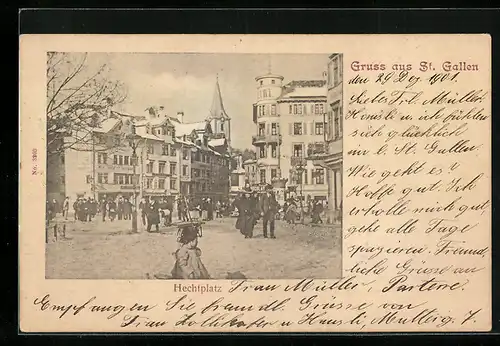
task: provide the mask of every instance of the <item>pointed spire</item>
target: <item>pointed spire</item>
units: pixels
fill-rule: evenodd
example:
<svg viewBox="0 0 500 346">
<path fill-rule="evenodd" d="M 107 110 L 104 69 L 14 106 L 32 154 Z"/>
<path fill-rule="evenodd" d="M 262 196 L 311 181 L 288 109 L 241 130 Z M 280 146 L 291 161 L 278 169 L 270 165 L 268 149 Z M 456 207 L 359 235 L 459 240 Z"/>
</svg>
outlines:
<svg viewBox="0 0 500 346">
<path fill-rule="evenodd" d="M 216 80 L 215 90 L 214 94 L 211 108 L 210 110 L 209 119 L 221 119 L 219 118 L 229 119 L 229 117 L 226 112 L 223 104 L 219 83 L 218 79 L 218 75 L 217 73 Z"/>
</svg>

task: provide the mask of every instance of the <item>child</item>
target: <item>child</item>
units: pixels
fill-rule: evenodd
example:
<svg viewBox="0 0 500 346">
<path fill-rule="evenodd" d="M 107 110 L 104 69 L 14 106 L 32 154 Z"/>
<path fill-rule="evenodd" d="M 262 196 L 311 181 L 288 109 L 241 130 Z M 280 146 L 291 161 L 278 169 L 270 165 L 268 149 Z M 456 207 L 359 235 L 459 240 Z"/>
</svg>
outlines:
<svg viewBox="0 0 500 346">
<path fill-rule="evenodd" d="M 196 228 L 192 224 L 184 227 L 180 230 L 180 234 L 178 240 L 180 244 L 180 248 L 174 253 L 176 260 L 174 267 L 172 270 L 172 279 L 191 279 L 195 280 L 200 279 L 210 279 L 208 272 L 200 258 L 201 254 L 201 250 L 197 247 L 198 241 L 198 236 Z"/>
</svg>

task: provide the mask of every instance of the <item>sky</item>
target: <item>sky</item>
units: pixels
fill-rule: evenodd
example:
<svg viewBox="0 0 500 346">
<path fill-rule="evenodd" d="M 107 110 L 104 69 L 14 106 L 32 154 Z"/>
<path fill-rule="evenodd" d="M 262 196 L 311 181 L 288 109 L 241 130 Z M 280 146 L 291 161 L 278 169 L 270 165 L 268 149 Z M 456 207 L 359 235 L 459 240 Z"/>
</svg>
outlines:
<svg viewBox="0 0 500 346">
<path fill-rule="evenodd" d="M 256 54 L 142 53 L 89 53 L 88 58 L 89 68 L 106 62 L 110 77 L 122 81 L 126 87 L 128 94 L 127 100 L 116 109 L 133 114 L 143 114 L 146 108 L 152 106 L 164 106 L 168 114 L 174 116 L 180 111 L 184 112 L 184 122 L 201 121 L 207 117 L 212 103 L 217 75 L 225 109 L 231 120 L 231 141 L 233 147 L 243 149 L 252 147 L 251 140 L 255 127 L 252 118 L 252 104 L 256 102 L 256 84 L 255 77 L 268 73 L 270 68 L 273 74 L 278 74 L 284 77 L 284 84 L 292 80 L 321 79 L 326 69 L 329 54 Z"/>
</svg>

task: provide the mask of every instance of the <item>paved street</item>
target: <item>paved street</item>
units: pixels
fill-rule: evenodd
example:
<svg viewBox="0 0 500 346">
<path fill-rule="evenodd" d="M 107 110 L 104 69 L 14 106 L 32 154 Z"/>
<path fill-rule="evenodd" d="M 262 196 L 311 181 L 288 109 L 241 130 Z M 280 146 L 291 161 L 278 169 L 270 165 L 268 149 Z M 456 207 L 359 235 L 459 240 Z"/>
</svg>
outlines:
<svg viewBox="0 0 500 346">
<path fill-rule="evenodd" d="M 315 227 L 300 225 L 291 226 L 281 221 L 277 221 L 276 239 L 266 239 L 262 237 L 262 223 L 256 226 L 253 239 L 245 239 L 234 227 L 236 218 L 226 218 L 207 222 L 203 228 L 203 237 L 199 239 L 199 246 L 202 251 L 202 259 L 213 278 L 224 279 L 228 272 L 241 271 L 247 278 L 262 279 L 323 278 L 336 278 L 341 272 L 341 255 L 340 226 Z M 99 218 L 89 223 L 69 221 L 65 238 L 46 244 L 46 278 L 63 279 L 144 279 L 148 273 L 169 273 L 174 263 L 173 251 L 177 248 L 176 237 L 177 229 L 173 227 L 160 227 L 160 233 L 149 233 L 129 234 L 131 221 L 102 222 Z"/>
</svg>

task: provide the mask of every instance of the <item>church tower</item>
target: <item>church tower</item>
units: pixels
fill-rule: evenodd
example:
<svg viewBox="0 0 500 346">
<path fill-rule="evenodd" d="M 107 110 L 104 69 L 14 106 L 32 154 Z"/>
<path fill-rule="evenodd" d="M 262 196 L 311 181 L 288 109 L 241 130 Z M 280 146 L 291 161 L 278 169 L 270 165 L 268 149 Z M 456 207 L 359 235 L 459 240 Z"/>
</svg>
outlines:
<svg viewBox="0 0 500 346">
<path fill-rule="evenodd" d="M 218 76 L 217 76 L 214 94 L 212 104 L 209 115 L 207 120 L 209 121 L 212 128 L 213 132 L 215 138 L 225 137 L 229 148 L 231 146 L 231 119 L 227 114 L 224 107 L 218 79 Z"/>
</svg>

